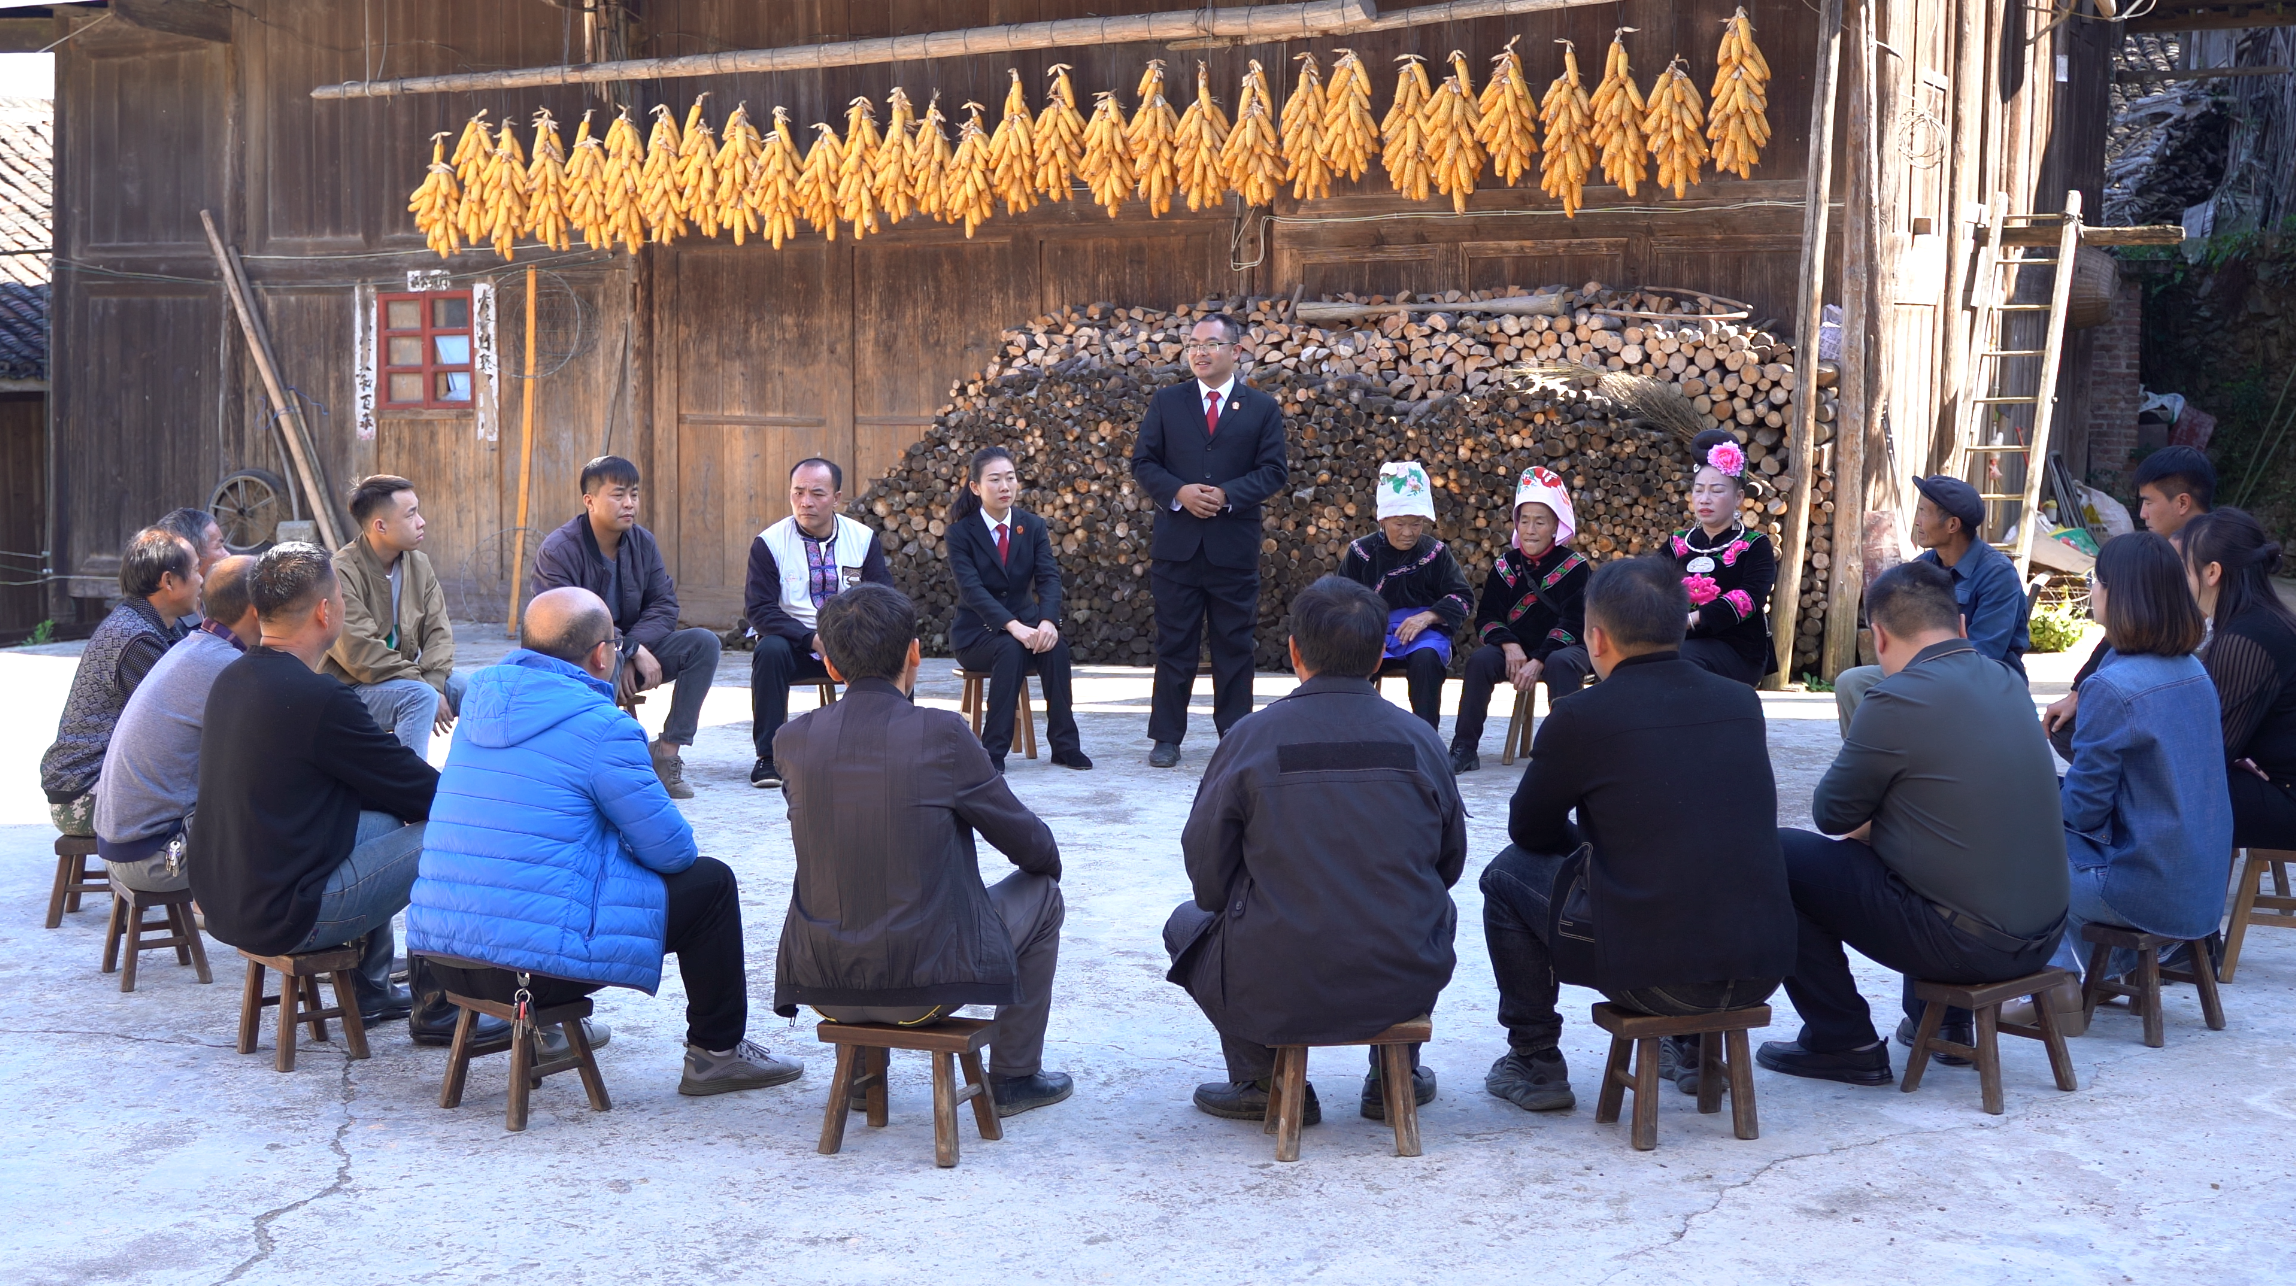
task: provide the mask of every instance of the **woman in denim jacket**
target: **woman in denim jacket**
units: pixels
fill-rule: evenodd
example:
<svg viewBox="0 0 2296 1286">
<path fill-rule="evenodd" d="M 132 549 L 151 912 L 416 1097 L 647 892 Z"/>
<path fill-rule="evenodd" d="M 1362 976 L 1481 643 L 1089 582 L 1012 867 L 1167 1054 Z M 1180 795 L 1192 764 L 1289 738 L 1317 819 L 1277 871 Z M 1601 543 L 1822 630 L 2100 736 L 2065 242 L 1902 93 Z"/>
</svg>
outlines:
<svg viewBox="0 0 2296 1286">
<path fill-rule="evenodd" d="M 2078 970 L 2083 923 L 2100 922 L 2182 939 L 2202 938 L 2217 928 L 2229 871 L 2232 825 L 2216 692 L 2195 652 L 2203 637 L 2203 620 L 2185 580 L 2182 561 L 2166 538 L 2143 531 L 2114 538 L 2101 551 L 2094 575 L 2092 609 L 2104 624 L 2113 658 L 2081 685 L 2072 761 L 2060 787 L 2072 886 L 2066 930 L 2055 963 Z M 2116 974 L 2134 963 L 2133 953 L 2121 951 L 2111 963 Z"/>
</svg>

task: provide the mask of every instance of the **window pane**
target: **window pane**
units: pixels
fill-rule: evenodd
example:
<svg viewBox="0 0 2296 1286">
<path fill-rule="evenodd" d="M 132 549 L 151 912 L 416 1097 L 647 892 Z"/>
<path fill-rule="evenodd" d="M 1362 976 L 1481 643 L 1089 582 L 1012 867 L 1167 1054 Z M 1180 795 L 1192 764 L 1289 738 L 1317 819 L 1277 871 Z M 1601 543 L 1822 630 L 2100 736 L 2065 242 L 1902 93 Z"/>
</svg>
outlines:
<svg viewBox="0 0 2296 1286">
<path fill-rule="evenodd" d="M 423 365 L 422 342 L 419 336 L 391 337 L 388 341 L 387 366 L 419 366 Z"/>
<path fill-rule="evenodd" d="M 467 372 L 443 372 L 436 375 L 436 399 L 440 401 L 457 402 L 467 402 L 471 400 L 471 375 Z"/>
<path fill-rule="evenodd" d="M 388 378 L 388 401 L 395 403 L 419 403 L 423 401 L 424 383 L 423 376 L 419 374 L 393 374 Z"/>
<path fill-rule="evenodd" d="M 469 301 L 467 297 L 454 297 L 432 300 L 433 327 L 440 329 L 466 329 L 469 325 Z"/>
<path fill-rule="evenodd" d="M 386 324 L 388 329 L 419 329 L 421 325 L 421 306 L 418 301 L 398 300 L 386 303 Z"/>
<path fill-rule="evenodd" d="M 470 365 L 470 339 L 468 335 L 442 335 L 432 336 L 437 355 L 437 365 Z"/>
</svg>

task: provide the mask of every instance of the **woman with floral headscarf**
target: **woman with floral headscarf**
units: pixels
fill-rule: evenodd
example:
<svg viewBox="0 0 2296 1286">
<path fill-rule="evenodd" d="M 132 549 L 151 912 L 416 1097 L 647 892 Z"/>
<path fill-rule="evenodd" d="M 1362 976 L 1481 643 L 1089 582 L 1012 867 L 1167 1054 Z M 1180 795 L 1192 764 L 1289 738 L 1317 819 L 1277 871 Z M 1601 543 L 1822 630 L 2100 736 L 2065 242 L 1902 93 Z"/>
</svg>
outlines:
<svg viewBox="0 0 2296 1286">
<path fill-rule="evenodd" d="M 1442 688 L 1450 664 L 1452 636 L 1473 608 L 1472 590 L 1446 544 L 1434 536 L 1435 512 L 1430 478 L 1420 462 L 1408 461 L 1382 464 L 1377 485 L 1377 516 L 1380 530 L 1350 543 L 1343 556 L 1338 574 L 1373 589 L 1390 608 L 1389 629 L 1379 674 L 1405 674 L 1412 711 L 1434 728 L 1439 726 Z"/>
<path fill-rule="evenodd" d="M 1718 428 L 1699 434 L 1692 444 L 1696 465 L 1691 491 L 1693 525 L 1672 534 L 1666 549 L 1679 568 L 1693 608 L 1681 657 L 1711 672 L 1755 686 L 1777 669 L 1767 624 L 1766 606 L 1777 577 L 1776 557 L 1767 535 L 1746 526 L 1739 515 L 1747 457 L 1735 434 Z"/>
<path fill-rule="evenodd" d="M 1479 770 L 1479 744 L 1492 691 L 1502 679 L 1522 694 L 1544 681 L 1550 704 L 1580 689 L 1591 669 L 1583 640 L 1584 594 L 1593 569 L 1584 556 L 1569 547 L 1575 532 L 1575 512 L 1561 477 L 1543 466 L 1530 466 L 1519 476 L 1514 499 L 1514 530 L 1508 548 L 1501 551 L 1483 587 L 1475 618 L 1475 634 L 1481 645 L 1469 659 L 1450 753 L 1454 773 Z"/>
</svg>

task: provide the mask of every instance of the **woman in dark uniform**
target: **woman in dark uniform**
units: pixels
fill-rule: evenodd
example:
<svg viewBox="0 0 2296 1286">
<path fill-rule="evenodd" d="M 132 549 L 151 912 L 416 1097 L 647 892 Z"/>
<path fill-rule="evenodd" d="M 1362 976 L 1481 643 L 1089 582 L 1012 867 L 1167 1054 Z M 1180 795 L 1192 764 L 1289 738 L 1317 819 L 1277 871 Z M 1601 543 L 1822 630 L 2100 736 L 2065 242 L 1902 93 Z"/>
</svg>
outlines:
<svg viewBox="0 0 2296 1286">
<path fill-rule="evenodd" d="M 950 640 L 964 669 L 990 674 L 982 737 L 984 746 L 1001 773 L 1012 741 L 1019 689 L 1029 671 L 1037 674 L 1044 699 L 1052 763 L 1076 769 L 1091 769 L 1072 710 L 1070 649 L 1058 630 L 1063 585 L 1045 520 L 1014 505 L 1019 488 L 1013 456 L 1004 447 L 991 446 L 973 454 L 969 482 L 953 504 L 947 530 L 947 556 L 959 589 Z"/>
</svg>

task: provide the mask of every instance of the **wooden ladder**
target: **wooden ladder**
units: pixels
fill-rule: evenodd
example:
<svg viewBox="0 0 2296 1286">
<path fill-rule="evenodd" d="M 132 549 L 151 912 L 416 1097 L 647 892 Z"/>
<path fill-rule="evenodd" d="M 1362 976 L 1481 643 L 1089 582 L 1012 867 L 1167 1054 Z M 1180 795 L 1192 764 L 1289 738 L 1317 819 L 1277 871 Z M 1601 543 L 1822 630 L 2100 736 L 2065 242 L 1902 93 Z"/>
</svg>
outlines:
<svg viewBox="0 0 2296 1286">
<path fill-rule="evenodd" d="M 1978 261 L 1972 304 L 1977 314 L 1971 333 L 1966 384 L 1957 407 L 1954 444 L 1945 472 L 1970 480 L 1987 502 L 2016 501 L 2014 542 L 1992 542 L 2012 556 L 2021 579 L 2029 573 L 2031 546 L 2042 518 L 2038 503 L 2049 457 L 2053 411 L 2075 260 L 2082 236 L 2081 193 L 2069 189 L 2063 213 L 2009 214 L 2006 194 L 1995 195 Z M 2012 317 L 2040 314 L 2044 334 L 2039 347 L 2010 347 Z M 2054 246 L 2004 245 L 2004 231 L 2016 228 L 2044 229 L 2056 225 L 2058 233 Z M 1999 490 L 1995 479 L 2009 476 L 1999 463 L 2004 456 L 2023 456 L 2021 490 Z M 2018 280 L 2025 273 L 2049 275 L 2048 302 L 2031 302 L 2030 277 Z M 2029 344 L 2032 325 L 2015 328 Z"/>
</svg>

